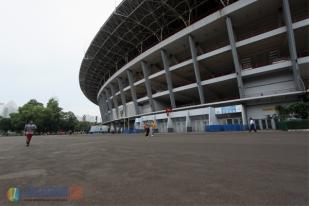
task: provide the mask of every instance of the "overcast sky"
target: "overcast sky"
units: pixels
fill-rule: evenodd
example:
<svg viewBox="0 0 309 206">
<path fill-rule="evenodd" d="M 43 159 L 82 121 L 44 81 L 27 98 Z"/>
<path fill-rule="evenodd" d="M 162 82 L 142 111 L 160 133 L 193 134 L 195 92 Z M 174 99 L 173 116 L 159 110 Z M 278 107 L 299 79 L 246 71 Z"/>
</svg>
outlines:
<svg viewBox="0 0 309 206">
<path fill-rule="evenodd" d="M 72 111 L 78 115 L 86 114 L 99 115 L 99 109 L 84 96 L 80 89 L 78 80 L 80 65 L 83 57 L 91 41 L 100 28 L 115 8 L 115 6 L 121 2 L 120 0 L 0 0 L 0 102 L 5 103 L 11 100 L 15 101 L 18 106 L 22 105 L 30 99 L 34 98 L 43 103 L 46 104 L 49 98 L 53 97 L 57 97 L 61 105 L 65 111 Z"/>
</svg>

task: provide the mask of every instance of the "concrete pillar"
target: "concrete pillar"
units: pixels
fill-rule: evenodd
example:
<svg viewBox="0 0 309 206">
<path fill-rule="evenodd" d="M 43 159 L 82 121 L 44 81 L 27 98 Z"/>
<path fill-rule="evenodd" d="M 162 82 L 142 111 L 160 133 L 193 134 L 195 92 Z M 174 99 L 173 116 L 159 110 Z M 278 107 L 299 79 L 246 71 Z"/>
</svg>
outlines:
<svg viewBox="0 0 309 206">
<path fill-rule="evenodd" d="M 109 111 L 109 109 L 108 101 L 106 95 L 106 94 L 104 94 L 105 99 L 104 100 L 105 104 L 105 108 L 104 112 L 105 110 L 105 116 L 107 122 L 110 118 Z"/>
<path fill-rule="evenodd" d="M 111 132 L 112 125 L 110 123 L 106 126 L 108 126 L 108 131 Z"/>
<path fill-rule="evenodd" d="M 124 116 L 127 117 L 127 108 L 125 95 L 123 89 L 124 89 L 123 87 L 123 83 L 121 78 L 117 78 L 119 88 L 121 97 L 122 104 L 123 106 Z"/>
<path fill-rule="evenodd" d="M 215 108 L 211 107 L 207 108 L 209 109 L 209 125 L 218 125 L 219 123 L 215 113 Z"/>
<path fill-rule="evenodd" d="M 287 30 L 287 32 L 289 47 L 290 57 L 292 64 L 293 73 L 294 83 L 297 90 L 301 91 L 305 90 L 305 86 L 300 74 L 298 61 L 298 57 L 297 53 L 295 40 L 293 27 L 292 26 L 292 22 L 290 10 L 289 1 L 287 0 L 283 0 L 283 10 L 284 18 Z"/>
<path fill-rule="evenodd" d="M 152 96 L 151 84 L 149 78 L 149 68 L 148 64 L 144 61 L 141 62 L 141 63 L 144 76 L 145 81 L 145 85 L 147 93 L 148 99 L 149 97 L 149 102 L 152 113 L 153 112 L 155 111 L 154 105 L 153 101 Z"/>
<path fill-rule="evenodd" d="M 266 129 L 269 129 L 271 125 L 268 125 L 268 121 L 266 120 L 268 120 L 266 116 L 265 121 L 266 125 Z"/>
<path fill-rule="evenodd" d="M 158 126 L 156 116 L 155 114 L 153 120 L 156 126 L 157 124 L 157 126 L 154 130 L 155 133 L 158 133 Z"/>
<path fill-rule="evenodd" d="M 242 123 L 244 126 L 248 126 L 248 122 L 247 113 L 246 107 L 243 103 L 241 106 Z"/>
<path fill-rule="evenodd" d="M 119 118 L 119 116 L 118 103 L 117 98 L 115 94 L 115 89 L 113 83 L 111 83 L 110 86 L 112 94 L 112 97 L 114 105 L 116 112 L 116 117 Z"/>
<path fill-rule="evenodd" d="M 166 118 L 168 118 L 167 121 L 167 129 L 168 133 L 170 133 L 174 132 L 172 120 L 170 115 Z"/>
<path fill-rule="evenodd" d="M 112 127 L 111 127 L 115 134 L 116 132 L 117 134 L 117 129 L 115 123 L 116 122 L 113 122 L 111 123 Z"/>
<path fill-rule="evenodd" d="M 104 95 L 103 93 L 104 99 L 105 110 L 104 108 L 105 115 L 105 119 L 107 122 L 110 118 L 109 113 L 108 114 L 109 110 L 108 101 L 105 93 Z"/>
<path fill-rule="evenodd" d="M 115 122 L 116 128 L 116 133 L 119 133 L 121 129 L 121 126 L 119 122 L 117 121 Z"/>
<path fill-rule="evenodd" d="M 165 50 L 161 50 L 161 55 L 164 67 L 166 79 L 169 93 L 171 105 L 172 108 L 176 108 L 175 98 L 174 97 L 172 81 L 171 76 L 170 69 L 169 71 L 170 65 L 170 61 L 168 57 L 167 52 Z"/>
<path fill-rule="evenodd" d="M 194 71 L 195 73 L 196 81 L 198 88 L 199 95 L 201 104 L 204 104 L 205 102 L 203 89 L 201 83 L 201 79 L 200 74 L 199 65 L 197 61 L 197 52 L 195 43 L 191 35 L 189 35 L 189 41 L 190 47 L 193 63 Z"/>
<path fill-rule="evenodd" d="M 98 101 L 100 112 L 101 118 L 103 123 L 105 120 L 104 121 L 105 118 L 105 114 L 103 110 L 103 106 L 104 108 L 102 97 L 99 97 L 99 101 Z"/>
<path fill-rule="evenodd" d="M 105 89 L 105 92 L 108 104 L 110 115 L 109 121 L 110 119 L 110 121 L 113 120 L 113 112 L 112 107 L 113 109 L 111 99 L 110 100 L 110 95 L 108 89 Z"/>
<path fill-rule="evenodd" d="M 242 71 L 240 63 L 239 64 L 239 59 L 236 47 L 235 38 L 232 23 L 230 17 L 227 17 L 226 20 L 226 24 L 228 32 L 229 40 L 231 46 L 233 59 L 235 70 L 237 78 L 237 81 L 239 93 L 240 98 L 245 98 L 244 91 L 242 76 Z"/>
<path fill-rule="evenodd" d="M 262 122 L 262 119 L 257 120 L 259 121 L 260 130 L 264 130 Z"/>
<path fill-rule="evenodd" d="M 191 119 L 189 113 L 189 111 L 187 111 L 186 118 L 186 132 L 192 132 L 192 124 Z"/>
<path fill-rule="evenodd" d="M 102 121 L 103 122 L 107 121 L 106 120 L 106 100 L 103 93 L 102 95 L 101 93 L 101 95 L 98 100 L 100 101 L 98 101 L 100 109 L 100 110 Z"/>
<path fill-rule="evenodd" d="M 131 70 L 127 70 L 127 74 L 129 82 L 131 94 L 133 101 L 135 110 L 135 114 L 139 114 L 139 110 L 137 100 L 136 92 L 135 88 L 134 83 L 133 75 Z"/>
<path fill-rule="evenodd" d="M 274 118 L 271 119 L 271 123 L 272 129 L 276 130 L 274 129 L 276 129 L 276 124 Z"/>
</svg>

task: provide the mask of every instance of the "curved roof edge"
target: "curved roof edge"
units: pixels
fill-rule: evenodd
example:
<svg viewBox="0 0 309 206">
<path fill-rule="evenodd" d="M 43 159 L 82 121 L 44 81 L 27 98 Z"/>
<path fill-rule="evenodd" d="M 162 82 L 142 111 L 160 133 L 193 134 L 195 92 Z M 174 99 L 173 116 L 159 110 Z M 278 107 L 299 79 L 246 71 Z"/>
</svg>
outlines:
<svg viewBox="0 0 309 206">
<path fill-rule="evenodd" d="M 97 95 L 100 89 L 111 75 L 115 73 L 120 68 L 144 52 L 176 33 L 189 26 L 195 22 L 217 11 L 226 6 L 228 2 L 231 4 L 239 0 L 203 0 L 199 1 L 191 0 L 123 0 L 116 8 L 100 29 L 92 41 L 82 61 L 79 76 L 80 87 L 85 96 L 94 103 L 98 104 L 97 99 Z"/>
</svg>

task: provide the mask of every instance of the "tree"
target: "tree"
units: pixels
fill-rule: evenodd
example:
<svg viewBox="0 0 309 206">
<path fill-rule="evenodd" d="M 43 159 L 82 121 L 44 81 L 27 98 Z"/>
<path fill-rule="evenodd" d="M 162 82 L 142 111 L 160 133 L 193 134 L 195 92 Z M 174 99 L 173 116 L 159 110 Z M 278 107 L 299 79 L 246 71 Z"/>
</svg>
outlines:
<svg viewBox="0 0 309 206">
<path fill-rule="evenodd" d="M 4 131 L 2 132 L 6 133 L 10 130 L 12 129 L 12 125 L 11 120 L 10 118 L 2 118 L 1 116 L 0 121 L 0 131 Z"/>
<path fill-rule="evenodd" d="M 289 105 L 288 109 L 293 116 L 297 118 L 306 119 L 308 119 L 309 113 L 309 103 L 297 102 L 298 103 L 294 103 L 290 105 Z"/>
<path fill-rule="evenodd" d="M 60 128 L 65 131 L 74 131 L 76 126 L 78 122 L 77 118 L 76 117 L 73 112 L 69 111 L 70 112 L 62 112 L 61 117 L 61 119 Z"/>
<path fill-rule="evenodd" d="M 79 122 L 73 112 L 63 112 L 61 107 L 60 107 L 57 99 L 51 98 L 47 103 L 46 107 L 41 103 L 34 99 L 32 99 L 28 102 L 22 106 L 18 108 L 18 112 L 10 114 L 10 118 L 6 118 L 0 117 L 0 129 L 6 132 L 9 130 L 19 132 L 23 130 L 26 123 L 31 120 L 37 125 L 37 132 L 58 132 L 59 130 L 66 131 L 72 131 L 76 130 L 81 131 L 89 131 L 91 123 L 87 122 Z"/>
<path fill-rule="evenodd" d="M 10 113 L 11 125 L 11 130 L 18 132 L 24 129 L 25 121 L 23 119 L 21 114 L 19 113 L 12 113 L 11 115 Z"/>
<path fill-rule="evenodd" d="M 287 119 L 289 115 L 289 110 L 285 107 L 281 105 L 277 105 L 279 106 L 276 106 L 276 110 L 279 114 L 280 119 L 283 120 Z"/>
<path fill-rule="evenodd" d="M 54 132 L 59 131 L 60 127 L 60 123 L 61 117 L 62 108 L 60 107 L 59 106 L 58 100 L 54 99 L 56 98 L 51 98 L 48 102 L 47 104 L 45 116 L 49 117 L 47 118 L 45 123 L 48 125 L 49 125 L 48 130 Z"/>
<path fill-rule="evenodd" d="M 11 116 L 14 120 L 14 124 L 16 124 L 16 130 L 20 131 L 21 130 L 22 130 L 25 124 L 29 121 L 33 121 L 37 126 L 37 131 L 40 132 L 45 129 L 42 127 L 44 111 L 45 109 L 43 104 L 39 102 L 34 99 L 33 99 L 18 109 L 18 114 L 12 115 Z"/>
<path fill-rule="evenodd" d="M 90 122 L 85 121 L 82 121 L 78 122 L 75 128 L 76 131 L 80 131 L 87 132 L 90 130 L 91 124 Z"/>
<path fill-rule="evenodd" d="M 292 117 L 304 119 L 308 119 L 309 115 L 309 104 L 307 101 L 306 103 L 302 102 L 296 102 L 284 107 L 280 105 L 276 107 L 276 109 L 278 112 L 281 120 L 284 120 L 290 117 Z"/>
</svg>

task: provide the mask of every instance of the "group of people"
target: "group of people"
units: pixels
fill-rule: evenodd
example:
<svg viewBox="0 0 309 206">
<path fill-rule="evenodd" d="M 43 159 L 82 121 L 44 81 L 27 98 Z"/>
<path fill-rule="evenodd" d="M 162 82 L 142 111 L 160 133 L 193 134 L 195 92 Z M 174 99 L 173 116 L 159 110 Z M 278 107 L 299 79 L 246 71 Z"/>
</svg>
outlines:
<svg viewBox="0 0 309 206">
<path fill-rule="evenodd" d="M 154 136 L 154 131 L 157 127 L 156 123 L 154 122 L 156 121 L 151 121 L 150 123 L 146 122 L 145 121 L 144 126 L 145 136 L 148 137 L 149 135 Z"/>
</svg>

